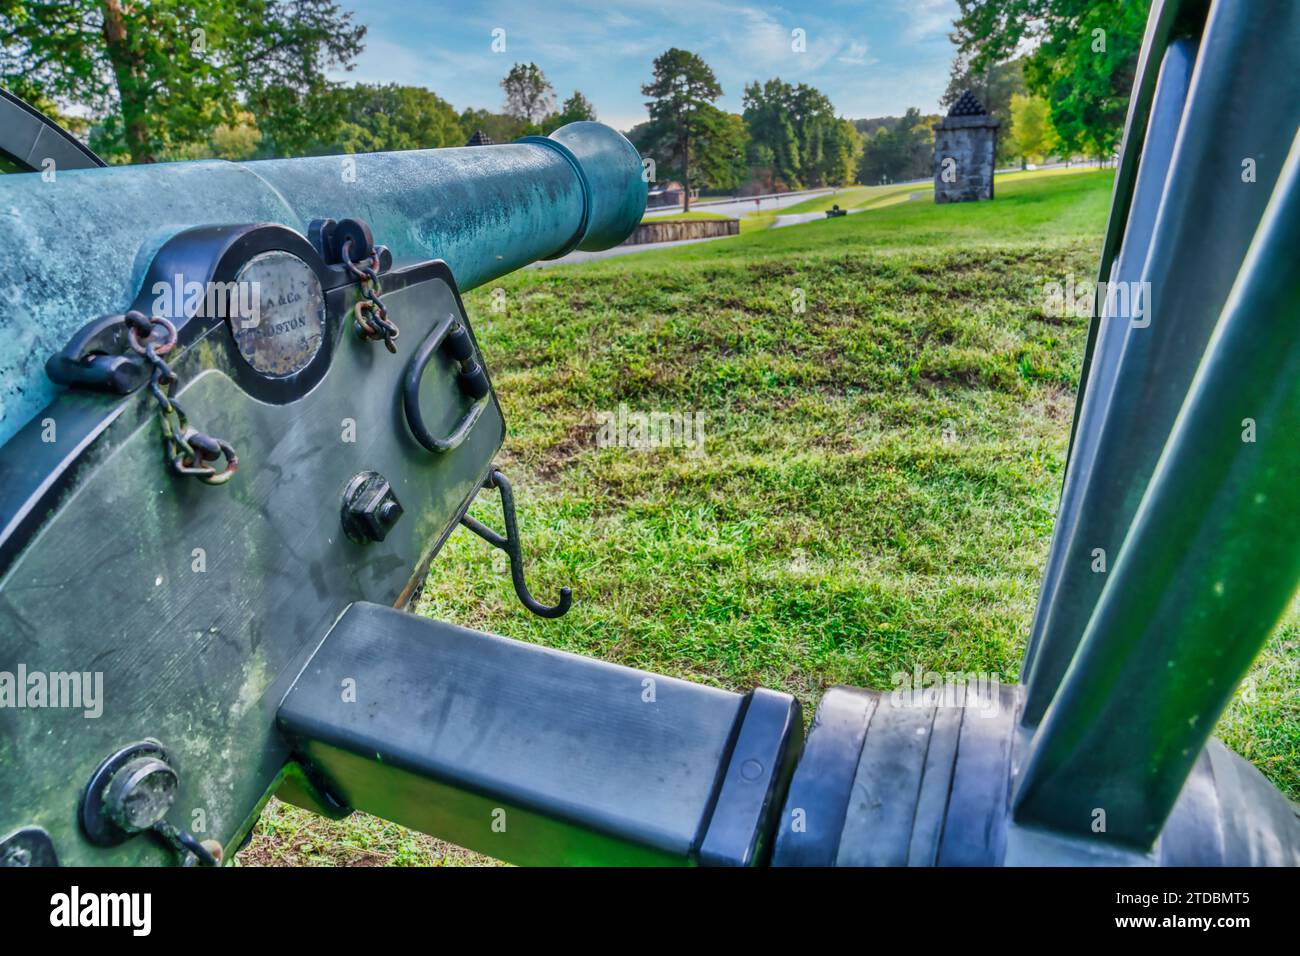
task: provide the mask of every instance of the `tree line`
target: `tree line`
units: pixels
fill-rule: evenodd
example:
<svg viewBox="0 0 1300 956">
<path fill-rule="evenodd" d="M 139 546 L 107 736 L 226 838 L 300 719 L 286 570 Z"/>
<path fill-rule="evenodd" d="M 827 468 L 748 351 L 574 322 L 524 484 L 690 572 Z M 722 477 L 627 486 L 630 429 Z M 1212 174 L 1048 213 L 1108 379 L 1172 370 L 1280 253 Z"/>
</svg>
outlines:
<svg viewBox="0 0 1300 956">
<path fill-rule="evenodd" d="M 657 176 L 682 179 L 688 209 L 692 188 L 752 193 L 852 183 L 875 184 L 927 178 L 933 174 L 934 126 L 941 118 L 912 107 L 901 116 L 851 121 L 838 117 L 828 97 L 814 88 L 776 78 L 744 86 L 741 114 L 726 113 L 714 105 L 723 92 L 713 70 L 696 54 L 674 47 L 653 61 L 653 79 L 642 87 L 650 119 L 628 133 L 640 150 L 656 160 Z M 997 157 L 999 164 L 1040 162 L 1051 156 L 1109 158 L 1119 143 L 1150 0 L 958 0 L 959 11 L 951 37 L 957 49 L 941 108 L 947 109 L 969 89 L 1001 125 Z"/>
<path fill-rule="evenodd" d="M 711 67 L 697 54 L 673 47 L 652 62 L 652 81 L 642 86 L 650 119 L 627 133 L 642 154 L 654 160 L 657 180 L 680 179 L 685 187 L 687 210 L 691 192 L 697 187 L 721 191 L 767 192 L 784 189 L 853 183 L 861 140 L 852 123 L 837 116 L 829 99 L 821 92 L 802 83 L 793 85 L 776 78 L 744 86 L 741 114 L 727 113 L 714 104 L 724 92 Z"/>
<path fill-rule="evenodd" d="M 1107 159 L 1118 149 L 1151 0 L 959 0 L 951 37 L 956 49 L 948 85 L 939 104 L 945 112 L 969 89 L 1000 124 L 997 155 L 999 165 L 1038 163 L 1049 157 Z M 856 121 L 864 140 L 858 180 L 866 185 L 932 176 L 933 124 L 940 118 L 912 109 L 903 116 Z"/>
<path fill-rule="evenodd" d="M 93 149 L 114 162 L 140 162 L 213 156 L 235 159 L 460 145 L 477 130 L 499 143 L 597 115 L 588 98 L 574 90 L 562 102 L 536 63 L 516 63 L 502 81 L 503 110 L 457 109 L 432 91 L 418 86 L 337 83 L 328 75 L 349 70 L 364 44 L 366 29 L 334 0 L 176 0 L 149 4 L 110 0 L 0 0 L 0 83 L 88 136 Z M 674 48 L 653 60 L 650 80 L 642 86 L 650 119 L 628 131 L 633 143 L 655 162 L 657 180 L 676 178 L 691 188 L 752 192 L 915 179 L 932 175 L 934 116 L 913 107 L 901 116 L 851 121 L 838 116 L 827 95 L 810 86 L 774 78 L 745 85 L 739 114 L 716 107 L 723 91 L 713 71 L 697 54 Z M 942 109 L 969 88 L 1002 124 L 998 162 L 1033 162 L 1049 155 L 1108 157 L 1118 145 L 1150 0 L 960 0 L 951 36 L 957 49 Z M 56 103 L 80 107 L 60 117 Z"/>
<path fill-rule="evenodd" d="M 1008 150 L 1034 153 L 1053 152 L 1099 159 L 1109 158 L 1119 146 L 1151 0 L 957 0 L 959 12 L 951 36 L 956 48 L 950 84 L 942 105 L 950 105 L 964 89 L 971 89 L 1003 123 L 1003 131 L 1012 130 Z"/>
<path fill-rule="evenodd" d="M 535 63 L 516 64 L 502 81 L 506 104 L 500 113 L 479 109 L 456 110 L 445 100 L 424 87 L 394 84 L 345 84 L 328 79 L 331 70 L 350 70 L 364 43 L 367 28 L 332 0 L 170 0 L 166 3 L 130 3 L 119 0 L 0 0 L 0 83 L 88 139 L 92 149 L 110 161 L 139 163 L 210 157 L 236 159 L 457 146 L 478 130 L 499 143 L 532 133 L 546 133 L 569 121 L 596 118 L 591 102 L 577 90 L 557 106 L 555 93 Z M 61 114 L 59 103 L 77 103 L 78 111 Z"/>
</svg>

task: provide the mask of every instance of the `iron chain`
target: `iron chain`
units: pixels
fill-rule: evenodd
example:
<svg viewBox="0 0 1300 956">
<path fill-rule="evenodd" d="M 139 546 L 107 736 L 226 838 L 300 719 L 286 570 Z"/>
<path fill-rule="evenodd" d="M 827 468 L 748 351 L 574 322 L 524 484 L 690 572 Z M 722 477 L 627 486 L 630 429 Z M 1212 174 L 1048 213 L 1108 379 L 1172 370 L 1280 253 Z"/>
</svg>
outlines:
<svg viewBox="0 0 1300 956">
<path fill-rule="evenodd" d="M 379 256 L 377 251 L 372 251 L 367 264 L 359 265 L 352 260 L 352 239 L 344 240 L 341 251 L 344 265 L 357 278 L 361 288 L 362 296 L 354 306 L 353 315 L 356 328 L 363 338 L 372 341 L 382 340 L 390 353 L 396 353 L 395 341 L 400 333 L 397 325 L 388 318 L 387 310 L 381 299 L 382 289 L 378 278 Z"/>
<path fill-rule="evenodd" d="M 164 452 L 169 468 L 174 474 L 192 476 L 207 484 L 220 485 L 230 480 L 237 471 L 238 461 L 235 451 L 227 441 L 199 432 L 190 425 L 185 411 L 172 394 L 178 378 L 163 357 L 175 347 L 178 333 L 174 324 L 165 318 L 157 316 L 149 317 L 133 309 L 124 316 L 131 348 L 149 361 L 152 367 L 149 389 L 157 404 L 163 433 Z M 155 345 L 153 332 L 155 325 L 167 332 L 164 341 Z M 211 463 L 223 456 L 226 464 L 220 471 Z"/>
</svg>

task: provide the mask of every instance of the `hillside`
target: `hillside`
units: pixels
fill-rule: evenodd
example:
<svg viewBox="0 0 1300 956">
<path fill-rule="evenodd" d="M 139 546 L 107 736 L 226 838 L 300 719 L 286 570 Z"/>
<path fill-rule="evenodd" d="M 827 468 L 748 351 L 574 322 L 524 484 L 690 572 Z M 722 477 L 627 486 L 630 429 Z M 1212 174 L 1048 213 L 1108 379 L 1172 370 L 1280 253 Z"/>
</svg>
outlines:
<svg viewBox="0 0 1300 956">
<path fill-rule="evenodd" d="M 836 683 L 890 688 L 897 671 L 983 671 L 1015 680 L 1049 542 L 1087 322 L 1043 316 L 1043 283 L 1094 274 L 1109 201 L 1111 172 L 1001 181 L 996 202 L 955 206 L 909 201 L 846 217 L 573 267 L 524 271 L 499 282 L 507 309 L 494 314 L 490 289 L 476 290 L 467 301 L 511 430 L 500 465 L 516 484 L 530 585 L 545 602 L 565 583 L 574 586 L 574 608 L 557 622 L 524 613 L 514 596 L 500 555 L 460 529 L 436 561 L 416 609 L 424 615 L 736 690 L 762 684 L 797 694 L 808 712 L 823 689 Z M 1293 796 L 1300 774 L 1300 721 L 1296 714 L 1297 618 L 1294 612 L 1261 658 L 1218 732 Z M 345 861 L 366 826 L 377 827 L 417 862 L 461 860 L 460 851 L 370 820 L 330 823 L 280 807 L 267 820 L 275 835 L 260 846 L 305 839 L 329 860 Z M 703 417 L 703 449 L 601 447 L 598 413 L 614 413 L 627 410 Z M 500 524 L 493 495 L 472 512 L 487 523 Z"/>
</svg>

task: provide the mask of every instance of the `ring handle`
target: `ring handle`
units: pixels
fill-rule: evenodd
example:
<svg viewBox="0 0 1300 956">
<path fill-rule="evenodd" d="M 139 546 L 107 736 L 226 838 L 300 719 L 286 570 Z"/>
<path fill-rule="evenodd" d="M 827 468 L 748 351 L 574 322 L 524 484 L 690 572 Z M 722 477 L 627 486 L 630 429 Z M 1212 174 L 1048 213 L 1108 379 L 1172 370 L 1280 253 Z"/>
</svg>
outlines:
<svg viewBox="0 0 1300 956">
<path fill-rule="evenodd" d="M 462 444 L 486 408 L 490 392 L 484 391 L 459 420 L 449 435 L 441 439 L 432 435 L 424 422 L 419 402 L 420 385 L 427 365 L 442 347 L 454 329 L 460 329 L 457 317 L 450 313 L 433 329 L 413 355 L 406 369 L 403 386 L 403 402 L 407 423 L 412 434 L 420 444 L 430 451 L 441 454 L 454 450 Z"/>
</svg>

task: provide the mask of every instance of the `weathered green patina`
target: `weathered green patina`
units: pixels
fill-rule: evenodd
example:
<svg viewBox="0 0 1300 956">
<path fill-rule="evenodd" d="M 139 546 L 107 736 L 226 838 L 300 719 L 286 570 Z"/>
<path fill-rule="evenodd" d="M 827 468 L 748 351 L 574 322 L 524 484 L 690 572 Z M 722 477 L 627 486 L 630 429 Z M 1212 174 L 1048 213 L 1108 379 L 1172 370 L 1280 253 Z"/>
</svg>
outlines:
<svg viewBox="0 0 1300 956">
<path fill-rule="evenodd" d="M 0 406 L 0 445 L 52 399 L 58 390 L 45 378 L 44 361 L 95 315 L 122 311 L 135 297 L 155 252 L 180 230 L 207 224 L 277 222 L 305 234 L 311 219 L 356 217 L 364 220 L 400 263 L 439 258 L 447 262 L 461 288 L 470 289 L 539 259 L 551 258 L 575 247 L 596 251 L 620 243 L 641 219 L 647 193 L 639 155 L 623 136 L 598 123 L 573 123 L 548 136 L 510 145 L 234 163 L 216 161 L 58 171 L 50 182 L 37 173 L 0 176 L 0 246 L 10 251 L 0 278 Z"/>
</svg>

